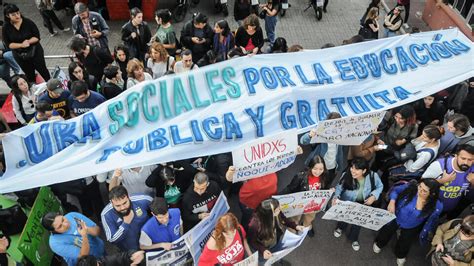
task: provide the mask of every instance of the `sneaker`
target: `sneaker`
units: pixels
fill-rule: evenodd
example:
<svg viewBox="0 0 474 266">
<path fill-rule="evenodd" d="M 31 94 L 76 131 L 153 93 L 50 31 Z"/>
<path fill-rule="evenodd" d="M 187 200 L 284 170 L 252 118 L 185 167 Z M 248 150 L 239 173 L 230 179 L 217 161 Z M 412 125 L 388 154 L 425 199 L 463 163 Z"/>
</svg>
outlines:
<svg viewBox="0 0 474 266">
<path fill-rule="evenodd" d="M 334 237 L 339 238 L 342 234 L 342 230 L 339 228 L 337 228 L 334 232 Z"/>
<path fill-rule="evenodd" d="M 323 8 L 323 12 L 326 13 L 327 13 L 327 9 L 325 8 Z"/>
<path fill-rule="evenodd" d="M 404 23 L 403 26 L 406 30 L 407 29 L 410 27 L 407 23 Z"/>
<path fill-rule="evenodd" d="M 58 33 L 59 32 L 55 31 L 49 35 L 52 37 L 53 37 L 57 35 Z"/>
<path fill-rule="evenodd" d="M 359 243 L 358 241 L 354 241 L 353 243 L 352 241 L 352 247 L 354 251 L 359 251 L 360 247 Z"/>
<path fill-rule="evenodd" d="M 374 241 L 373 248 L 374 253 L 378 253 L 377 254 L 381 252 L 381 248 L 377 246 L 377 245 Z"/>
<path fill-rule="evenodd" d="M 67 28 L 65 28 L 61 31 L 66 32 L 70 31 L 70 29 L 68 26 Z"/>
<path fill-rule="evenodd" d="M 309 237 L 314 237 L 315 233 L 313 228 L 309 230 L 307 234 Z"/>
<path fill-rule="evenodd" d="M 404 266 L 405 262 L 406 262 L 406 258 L 397 258 L 396 263 L 397 261 L 397 266 Z"/>
</svg>

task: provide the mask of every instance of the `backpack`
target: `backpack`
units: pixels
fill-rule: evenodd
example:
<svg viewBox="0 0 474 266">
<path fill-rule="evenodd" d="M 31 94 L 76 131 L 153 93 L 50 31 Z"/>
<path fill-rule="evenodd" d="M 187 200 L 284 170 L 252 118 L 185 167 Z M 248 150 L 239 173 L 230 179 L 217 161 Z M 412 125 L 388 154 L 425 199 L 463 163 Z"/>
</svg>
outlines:
<svg viewBox="0 0 474 266">
<path fill-rule="evenodd" d="M 395 182 L 402 179 L 417 179 L 422 176 L 425 171 L 429 166 L 436 158 L 435 153 L 432 149 L 428 148 L 423 148 L 416 152 L 418 153 L 426 151 L 430 153 L 430 160 L 421 168 L 415 172 L 408 172 L 405 167 L 404 165 L 394 167 L 389 170 L 390 172 L 390 177 L 391 181 Z"/>
</svg>

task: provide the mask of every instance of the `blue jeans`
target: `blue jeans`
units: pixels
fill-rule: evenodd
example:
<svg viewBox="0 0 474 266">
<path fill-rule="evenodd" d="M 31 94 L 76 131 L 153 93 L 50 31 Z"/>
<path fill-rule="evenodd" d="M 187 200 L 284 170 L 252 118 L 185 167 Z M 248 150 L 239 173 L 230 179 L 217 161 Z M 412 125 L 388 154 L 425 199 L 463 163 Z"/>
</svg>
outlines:
<svg viewBox="0 0 474 266">
<path fill-rule="evenodd" d="M 273 16 L 267 16 L 269 15 L 265 16 L 265 31 L 272 47 L 275 40 L 275 33 L 277 21 L 277 15 Z"/>
<path fill-rule="evenodd" d="M 12 51 L 8 51 L 3 53 L 3 57 L 7 62 L 12 69 L 15 74 L 22 74 L 23 72 L 22 70 L 14 58 L 13 55 Z"/>
<path fill-rule="evenodd" d="M 389 30 L 390 29 L 384 28 L 384 36 L 386 37 L 390 37 L 397 36 L 397 33 Z"/>
</svg>

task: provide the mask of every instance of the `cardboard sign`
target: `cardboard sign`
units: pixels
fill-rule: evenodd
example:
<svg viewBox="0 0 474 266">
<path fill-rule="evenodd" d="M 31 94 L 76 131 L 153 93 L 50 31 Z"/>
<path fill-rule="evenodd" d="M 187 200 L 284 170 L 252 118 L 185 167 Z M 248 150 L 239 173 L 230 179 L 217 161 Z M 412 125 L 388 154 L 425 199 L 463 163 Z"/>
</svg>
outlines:
<svg viewBox="0 0 474 266">
<path fill-rule="evenodd" d="M 291 217 L 303 214 L 304 213 L 310 213 L 319 212 L 325 208 L 334 191 L 328 190 L 309 190 L 311 191 L 306 191 L 284 195 L 274 196 L 272 197 L 278 200 L 280 204 L 280 208 L 286 217 Z"/>
<path fill-rule="evenodd" d="M 373 230 L 378 231 L 383 226 L 389 222 L 396 218 L 396 216 L 386 210 L 380 209 L 357 203 L 348 201 L 338 201 L 338 203 L 330 208 L 323 217 L 323 219 L 330 220 L 335 220 L 357 225 L 363 227 Z"/>
<path fill-rule="evenodd" d="M 292 164 L 296 160 L 298 142 L 296 130 L 288 130 L 274 135 L 257 139 L 240 146 L 232 152 L 233 164 L 236 169 L 233 179 L 234 183 L 266 175 L 285 168 Z"/>
<path fill-rule="evenodd" d="M 381 111 L 343 118 L 321 121 L 316 128 L 317 135 L 311 139 L 311 143 L 334 143 L 342 145 L 359 145 L 370 135 L 375 132 L 378 126 L 384 117 L 386 111 Z"/>
<path fill-rule="evenodd" d="M 49 266 L 53 257 L 53 253 L 49 246 L 49 239 L 50 233 L 41 224 L 41 219 L 47 212 L 61 212 L 62 210 L 60 202 L 52 192 L 49 187 L 42 187 L 34 203 L 25 226 L 19 240 L 18 249 L 35 265 L 41 265 Z"/>
</svg>

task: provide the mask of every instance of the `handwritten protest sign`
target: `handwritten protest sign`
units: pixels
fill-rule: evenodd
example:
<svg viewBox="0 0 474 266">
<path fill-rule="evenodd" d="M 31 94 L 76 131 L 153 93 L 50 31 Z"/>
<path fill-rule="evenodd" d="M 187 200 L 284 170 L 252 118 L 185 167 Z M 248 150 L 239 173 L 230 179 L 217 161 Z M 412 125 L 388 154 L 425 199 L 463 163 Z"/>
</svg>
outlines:
<svg viewBox="0 0 474 266">
<path fill-rule="evenodd" d="M 39 192 L 29 215 L 27 222 L 19 240 L 18 249 L 35 265 L 50 265 L 53 255 L 48 243 L 50 234 L 41 224 L 41 218 L 48 212 L 59 212 L 62 210 L 60 202 L 52 192 L 49 187 L 42 187 Z"/>
<path fill-rule="evenodd" d="M 330 220 L 335 220 L 357 225 L 373 230 L 377 231 L 383 226 L 392 220 L 395 219 L 395 215 L 385 210 L 379 208 L 375 208 L 357 203 L 348 201 L 338 201 L 338 203 L 330 208 L 323 217 L 323 219 Z"/>
<path fill-rule="evenodd" d="M 278 200 L 280 204 L 280 208 L 286 217 L 291 217 L 303 214 L 304 213 L 309 213 L 318 212 L 325 209 L 326 205 L 333 193 L 333 191 L 329 190 L 310 190 L 301 192 L 284 195 L 274 196 L 272 197 Z"/>
<path fill-rule="evenodd" d="M 173 246 L 171 250 L 168 251 L 166 250 L 154 252 L 146 252 L 146 266 L 172 265 L 183 265 L 188 262 L 192 261 L 192 257 L 186 244 L 184 239 L 187 234 L 173 242 Z"/>
<path fill-rule="evenodd" d="M 218 218 L 228 212 L 230 208 L 227 202 L 227 199 L 222 191 L 216 203 L 211 211 L 209 216 L 196 225 L 193 229 L 186 234 L 184 238 L 187 245 L 194 260 L 194 265 L 197 265 L 200 256 L 217 222 Z"/>
<path fill-rule="evenodd" d="M 251 256 L 247 257 L 246 259 L 241 261 L 241 262 L 234 264 L 234 266 L 257 266 L 258 264 L 258 252 L 254 252 Z"/>
<path fill-rule="evenodd" d="M 277 248 L 276 249 L 277 251 L 272 252 L 272 257 L 265 262 L 264 266 L 269 266 L 275 263 L 290 253 L 295 249 L 301 245 L 305 238 L 308 232 L 308 229 L 306 229 L 300 234 L 302 235 L 295 234 L 287 230 L 285 232 L 280 243 L 277 244 Z"/>
<path fill-rule="evenodd" d="M 311 143 L 334 143 L 342 145 L 359 145 L 371 134 L 375 131 L 385 115 L 385 110 L 380 112 L 375 112 L 354 116 L 322 121 L 317 125 L 316 129 L 317 135 L 311 139 Z"/>
<path fill-rule="evenodd" d="M 296 159 L 298 142 L 296 130 L 289 130 L 270 136 L 257 139 L 240 146 L 232 152 L 233 164 L 236 169 L 233 179 L 234 183 L 262 176 L 285 168 L 292 164 Z"/>
</svg>

